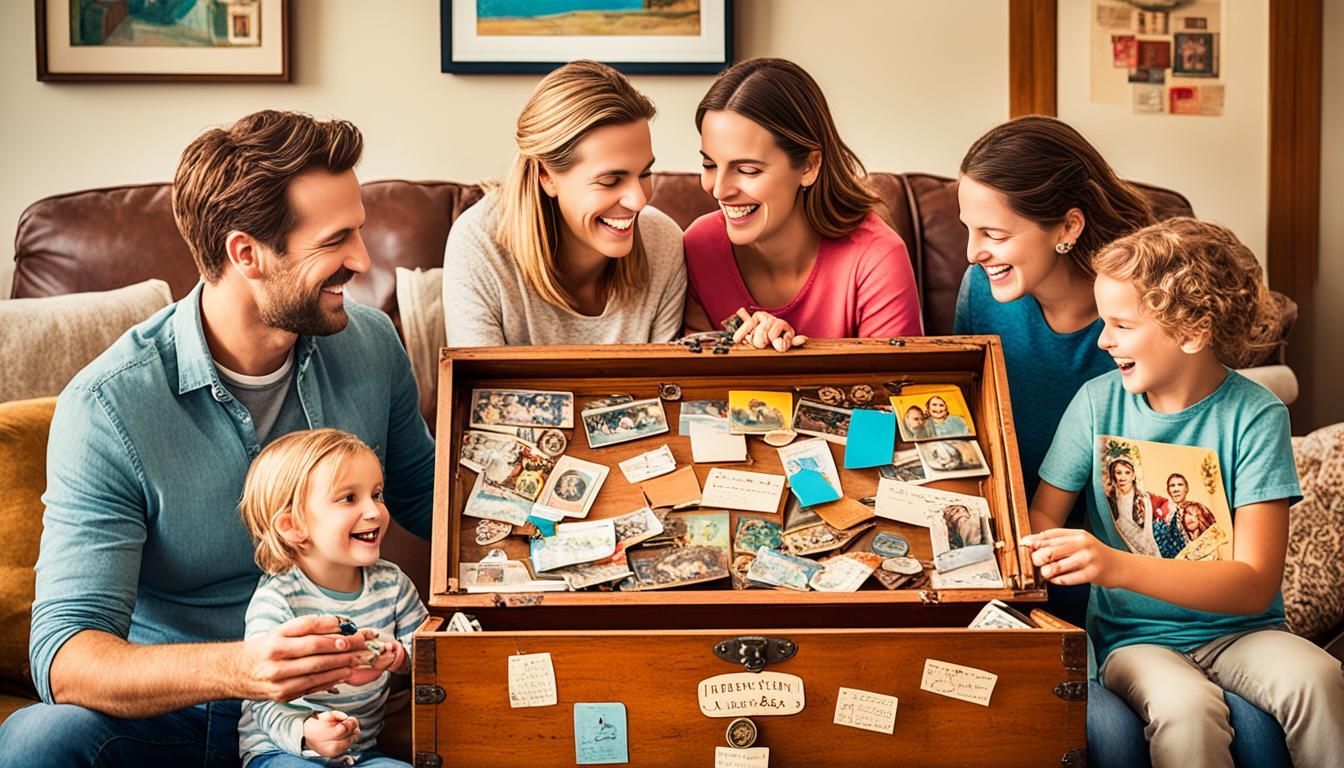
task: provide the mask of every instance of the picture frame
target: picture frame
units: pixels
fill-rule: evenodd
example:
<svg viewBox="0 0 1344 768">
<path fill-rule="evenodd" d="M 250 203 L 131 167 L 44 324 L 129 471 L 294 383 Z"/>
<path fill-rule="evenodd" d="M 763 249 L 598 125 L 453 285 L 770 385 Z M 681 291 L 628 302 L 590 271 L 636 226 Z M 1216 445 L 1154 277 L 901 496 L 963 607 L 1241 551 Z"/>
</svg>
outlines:
<svg viewBox="0 0 1344 768">
<path fill-rule="evenodd" d="M 43 82 L 214 82 L 229 83 L 290 82 L 290 0 L 200 0 L 182 16 L 165 21 L 149 16 L 158 6 L 145 6 L 144 17 L 126 13 L 126 5 L 99 3 L 88 0 L 35 0 L 36 79 Z"/>
<path fill-rule="evenodd" d="M 542 74 L 575 59 L 594 59 L 608 64 L 626 74 L 717 74 L 733 62 L 733 0 L 629 0 L 626 8 L 619 0 L 597 3 L 585 10 L 582 0 L 551 0 L 539 6 L 550 13 L 507 17 L 500 14 L 523 11 L 523 3 L 515 0 L 440 0 L 441 72 L 455 74 Z M 658 34 L 659 29 L 669 30 L 670 34 Z M 484 9 L 490 16 L 478 15 Z M 643 7 L 652 4 L 665 8 Z"/>
</svg>

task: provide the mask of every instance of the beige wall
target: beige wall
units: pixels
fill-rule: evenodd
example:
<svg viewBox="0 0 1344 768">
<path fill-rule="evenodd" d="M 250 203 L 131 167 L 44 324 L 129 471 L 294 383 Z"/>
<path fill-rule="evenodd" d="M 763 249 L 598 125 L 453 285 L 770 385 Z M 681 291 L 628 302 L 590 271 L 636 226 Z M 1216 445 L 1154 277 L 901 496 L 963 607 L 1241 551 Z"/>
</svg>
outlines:
<svg viewBox="0 0 1344 768">
<path fill-rule="evenodd" d="M 1268 0 L 1228 0 L 1224 2 L 1221 79 L 1226 85 L 1225 115 L 1210 117 L 1133 114 L 1129 105 L 1094 104 L 1089 101 L 1089 73 L 1086 65 L 1090 40 L 1090 0 L 1061 0 L 1058 5 L 1058 115 L 1079 129 L 1097 146 L 1122 176 L 1170 187 L 1188 196 L 1198 216 L 1231 228 L 1264 262 L 1266 247 L 1268 164 Z"/>
<path fill-rule="evenodd" d="M 1344 327 L 1344 3 L 1326 2 L 1324 10 L 1322 165 L 1321 249 L 1318 278 L 1313 305 L 1315 316 L 1310 338 L 1303 339 L 1301 332 L 1295 336 L 1294 343 L 1309 343 L 1315 351 L 1313 379 L 1311 383 L 1313 423 L 1318 426 L 1344 421 L 1344 398 L 1339 394 L 1344 380 L 1344 341 L 1340 338 Z"/>
<path fill-rule="evenodd" d="M 34 76 L 33 2 L 0 2 L 0 154 L 4 181 L 0 191 L 0 296 L 7 296 L 12 272 L 12 234 L 24 207 L 43 196 L 97 186 L 170 179 L 180 150 L 197 132 L 259 108 L 279 107 L 350 118 L 365 131 L 367 151 L 359 171 L 362 179 L 393 178 L 472 180 L 501 173 L 512 149 L 512 123 L 537 78 L 533 76 L 452 76 L 439 73 L 438 2 L 430 0 L 294 0 L 294 83 L 283 85 L 41 84 Z M 959 0 L 955 3 L 897 0 L 737 0 L 738 57 L 773 55 L 792 58 L 810 70 L 826 90 L 843 135 L 872 170 L 953 172 L 965 148 L 982 131 L 1007 117 L 1007 0 Z M 636 82 L 661 109 L 653 130 L 658 169 L 697 170 L 698 139 L 692 122 L 694 107 L 710 83 L 709 76 L 636 77 Z"/>
</svg>

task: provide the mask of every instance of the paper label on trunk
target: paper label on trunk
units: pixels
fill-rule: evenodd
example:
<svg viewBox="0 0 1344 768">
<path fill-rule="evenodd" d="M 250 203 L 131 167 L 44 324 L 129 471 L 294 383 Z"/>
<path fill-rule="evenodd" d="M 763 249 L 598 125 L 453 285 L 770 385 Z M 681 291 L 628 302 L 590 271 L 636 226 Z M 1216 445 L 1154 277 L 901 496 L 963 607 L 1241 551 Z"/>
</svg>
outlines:
<svg viewBox="0 0 1344 768">
<path fill-rule="evenodd" d="M 837 698 L 834 719 L 835 724 L 888 734 L 892 734 L 894 730 L 898 701 L 897 697 L 856 689 L 840 687 Z"/>
<path fill-rule="evenodd" d="M 549 706 L 557 704 L 557 691 L 552 659 L 549 653 L 511 655 L 508 658 L 509 699 L 511 708 Z"/>
<path fill-rule="evenodd" d="M 746 717 L 762 715 L 792 715 L 802 711 L 805 703 L 803 678 L 791 674 L 766 671 L 757 674 L 746 672 L 720 675 L 702 680 L 697 688 L 701 713 L 709 717 Z"/>
<path fill-rule="evenodd" d="M 988 707 L 993 690 L 997 681 L 997 675 L 982 670 L 931 659 L 926 659 L 920 686 L 921 690 Z"/>
<path fill-rule="evenodd" d="M 715 748 L 714 768 L 768 768 L 769 762 L 769 749 L 765 747 L 756 747 L 745 749 L 740 749 L 719 746 Z"/>
</svg>

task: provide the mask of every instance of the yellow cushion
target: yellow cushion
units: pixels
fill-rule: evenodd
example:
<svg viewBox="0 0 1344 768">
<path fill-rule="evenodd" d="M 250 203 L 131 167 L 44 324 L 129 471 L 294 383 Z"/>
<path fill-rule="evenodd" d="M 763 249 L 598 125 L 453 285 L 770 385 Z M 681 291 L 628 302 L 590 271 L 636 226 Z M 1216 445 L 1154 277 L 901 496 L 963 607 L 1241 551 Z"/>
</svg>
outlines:
<svg viewBox="0 0 1344 768">
<path fill-rule="evenodd" d="M 40 499 L 45 487 L 46 448 L 56 397 L 0 403 L 0 468 L 0 524 L 6 532 L 0 539 L 0 693 L 35 698 L 28 662 L 28 645 L 31 609 L 34 593 L 34 566 L 37 559 L 44 507 Z"/>
</svg>

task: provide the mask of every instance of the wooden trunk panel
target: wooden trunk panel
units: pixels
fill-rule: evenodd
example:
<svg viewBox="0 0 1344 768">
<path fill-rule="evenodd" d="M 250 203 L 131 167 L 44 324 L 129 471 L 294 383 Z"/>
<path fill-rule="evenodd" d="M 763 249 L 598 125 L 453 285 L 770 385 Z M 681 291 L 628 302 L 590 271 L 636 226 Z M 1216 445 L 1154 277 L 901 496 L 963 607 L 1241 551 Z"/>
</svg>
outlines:
<svg viewBox="0 0 1344 768">
<path fill-rule="evenodd" d="M 761 732 L 756 745 L 769 747 L 771 768 L 840 768 L 894 764 L 928 766 L 1058 766 L 1066 753 L 1085 746 L 1085 701 L 1066 701 L 1053 691 L 1056 684 L 1083 680 L 1080 630 L 969 631 L 962 629 L 918 629 L 914 630 L 771 630 L 764 634 L 796 641 L 799 649 L 794 658 L 766 669 L 803 678 L 807 707 L 797 715 L 752 717 Z M 447 766 L 558 766 L 575 764 L 573 706 L 575 702 L 622 702 L 627 707 L 629 766 L 709 766 L 731 718 L 709 718 L 699 711 L 696 685 L 705 678 L 743 670 L 714 656 L 713 644 L 740 633 L 710 630 L 653 632 L 492 632 L 480 634 L 423 633 L 417 637 L 417 685 L 432 682 L 446 690 L 447 698 L 433 718 L 417 710 L 416 751 L 441 754 Z M 551 653 L 557 682 L 558 704 L 550 707 L 510 709 L 506 661 L 511 653 Z M 920 690 L 925 659 L 930 658 L 980 669 L 999 675 L 989 708 Z M 899 697 L 894 735 L 886 735 L 833 724 L 838 687 L 855 688 Z"/>
</svg>

